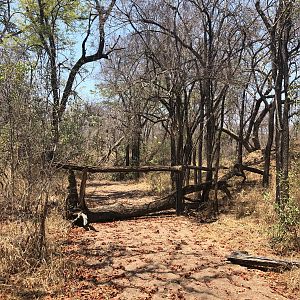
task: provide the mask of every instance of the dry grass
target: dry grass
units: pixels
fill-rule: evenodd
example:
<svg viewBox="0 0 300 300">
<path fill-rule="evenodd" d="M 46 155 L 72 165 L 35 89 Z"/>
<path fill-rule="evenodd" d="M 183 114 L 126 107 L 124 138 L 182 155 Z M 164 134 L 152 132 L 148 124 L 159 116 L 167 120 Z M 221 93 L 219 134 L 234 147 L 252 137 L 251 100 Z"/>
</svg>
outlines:
<svg viewBox="0 0 300 300">
<path fill-rule="evenodd" d="M 45 225 L 46 229 L 46 238 L 42 254 L 41 254 L 39 245 L 41 214 L 43 210 L 44 200 L 38 204 L 37 200 L 41 192 L 40 185 L 36 186 L 35 193 L 28 201 L 30 210 L 26 210 L 22 201 L 25 197 L 16 198 L 16 204 L 14 208 L 6 213 L 5 201 L 1 201 L 1 210 L 3 218 L 0 225 L 0 299 L 39 299 L 49 294 L 59 293 L 64 285 L 66 278 L 66 274 L 72 274 L 72 265 L 67 259 L 63 252 L 63 243 L 65 242 L 70 226 L 63 218 L 64 204 L 63 185 L 62 180 L 57 180 L 51 184 L 51 190 L 48 192 L 52 195 L 48 200 L 48 212 Z"/>
<path fill-rule="evenodd" d="M 286 272 L 280 275 L 280 278 L 282 282 L 284 282 L 289 292 L 297 294 L 296 293 L 298 292 L 299 294 L 300 288 L 300 270 L 298 269 L 294 269 L 294 270 Z M 299 261 L 299 257 L 300 256 L 296 257 Z M 294 259 L 294 257 L 291 257 L 291 259 Z"/>
<path fill-rule="evenodd" d="M 285 231 L 287 232 L 278 232 L 279 219 L 275 207 L 275 172 L 272 168 L 271 175 L 271 181 L 270 188 L 266 189 L 261 186 L 261 178 L 253 174 L 247 174 L 247 180 L 253 183 L 239 191 L 234 197 L 234 201 L 233 212 L 243 229 L 243 233 L 241 233 L 241 237 L 244 241 L 246 235 L 251 233 L 251 240 L 253 244 L 253 235 L 258 235 L 254 245 L 247 245 L 248 249 L 253 248 L 254 253 L 267 256 L 282 255 L 285 259 L 300 261 L 299 244 L 300 228 L 299 223 L 292 227 L 295 232 Z M 300 289 L 300 269 L 284 272 L 278 275 L 278 280 L 285 286 L 289 293 L 299 293 Z M 291 194 L 291 198 L 294 199 L 293 205 L 300 208 L 300 191 L 299 187 L 300 181 L 298 176 L 300 169 L 299 163 L 293 160 L 290 180 Z M 223 226 L 234 226 L 229 218 Z M 239 237 L 228 237 L 231 244 Z M 279 233 L 282 234 L 280 239 L 274 239 Z"/>
<path fill-rule="evenodd" d="M 0 233 L 0 273 L 2 276 L 0 279 L 0 286 L 4 293 L 0 294 L 0 298 L 6 296 L 10 299 L 39 299 L 46 295 L 58 293 L 64 285 L 66 279 L 66 275 L 71 276 L 72 272 L 72 264 L 63 253 L 63 242 L 66 238 L 69 227 L 58 212 L 53 212 L 47 220 L 47 228 L 46 253 L 45 258 L 41 261 L 37 259 L 34 249 L 36 247 L 34 238 L 36 235 L 34 223 L 32 221 L 22 222 L 13 222 L 2 224 Z"/>
<path fill-rule="evenodd" d="M 7 299 L 37 299 L 49 294 L 58 293 L 64 285 L 66 274 L 71 274 L 70 269 L 72 265 L 66 259 L 63 253 L 62 243 L 65 239 L 70 226 L 67 224 L 57 212 L 52 212 L 47 221 L 47 226 L 46 255 L 41 262 L 36 255 L 36 242 L 34 238 L 36 235 L 36 230 L 34 222 L 30 221 L 19 222 L 17 221 L 1 224 L 0 235 L 0 274 L 4 274 L 0 278 L 0 293 L 0 298 L 6 295 Z"/>
<path fill-rule="evenodd" d="M 279 220 L 275 204 L 275 191 L 276 187 L 275 174 L 275 161 L 271 162 L 271 181 L 268 189 L 262 187 L 262 179 L 260 175 L 247 172 L 247 181 L 242 186 L 239 178 L 234 178 L 230 183 L 235 191 L 233 194 L 233 202 L 230 203 L 229 213 L 220 217 L 217 222 L 210 224 L 216 233 L 216 237 L 209 236 L 206 238 L 213 238 L 217 241 L 226 243 L 233 250 L 245 250 L 254 255 L 259 255 L 272 257 L 281 256 L 286 259 L 300 261 L 299 243 L 300 231 L 300 222 L 292 226 L 293 232 L 287 230 L 282 235 L 285 239 L 278 240 L 274 244 L 274 235 L 278 234 L 278 226 Z M 299 157 L 300 158 L 299 144 L 296 150 L 291 151 L 291 161 L 290 184 L 292 204 L 293 208 L 300 209 L 300 179 L 299 177 L 300 169 Z M 300 268 L 278 274 L 277 281 L 281 282 L 291 294 L 298 294 L 300 290 Z M 261 151 L 256 151 L 251 153 L 244 159 L 244 163 L 251 162 L 257 162 L 256 167 L 263 169 L 263 164 L 259 163 L 262 159 L 262 155 Z M 224 160 L 222 165 L 231 166 L 232 162 Z"/>
<path fill-rule="evenodd" d="M 0 229 L 0 299 L 22 299 L 38 299 L 48 295 L 50 299 L 60 293 L 68 276 L 74 274 L 72 264 L 64 254 L 62 244 L 66 239 L 69 228 L 69 224 L 64 221 L 61 214 L 63 210 L 63 201 L 52 198 L 53 207 L 47 219 L 47 254 L 42 262 L 37 261 L 35 251 L 35 241 L 32 237 L 36 236 L 36 227 L 33 220 L 2 222 Z M 220 217 L 218 221 L 207 225 L 212 229 L 207 235 L 207 239 L 215 240 L 225 245 L 230 250 L 245 250 L 254 255 L 273 256 L 284 253 L 288 259 L 300 260 L 299 252 L 292 250 L 282 243 L 276 245 L 269 243 L 274 232 L 274 227 L 279 221 L 274 207 L 275 192 L 275 175 L 273 171 L 272 176 L 271 186 L 268 190 L 261 187 L 261 176 L 247 173 L 247 181 L 245 185 L 239 186 L 240 179 L 232 185 L 239 191 L 234 194 L 234 200 L 229 213 Z M 138 185 L 138 190 L 143 187 L 148 191 L 161 195 L 170 192 L 170 178 L 168 173 L 151 173 L 143 178 Z M 300 290 L 300 270 L 296 269 L 278 275 L 277 280 L 281 281 L 291 293 Z M 300 208 L 300 193 L 298 176 L 294 175 L 291 179 L 291 191 L 296 202 Z M 299 174 L 300 168 L 299 163 L 293 161 L 293 174 Z M 251 160 L 261 159 L 261 152 L 251 154 Z M 58 192 L 59 195 L 65 188 L 61 186 Z M 211 236 L 213 231 L 216 236 Z M 202 235 L 205 236 L 205 230 Z"/>
<path fill-rule="evenodd" d="M 144 183 L 148 186 L 148 190 L 160 196 L 166 195 L 167 194 L 171 191 L 171 187 L 170 174 L 167 172 L 161 172 L 157 173 L 157 172 L 147 174 L 144 178 Z"/>
</svg>

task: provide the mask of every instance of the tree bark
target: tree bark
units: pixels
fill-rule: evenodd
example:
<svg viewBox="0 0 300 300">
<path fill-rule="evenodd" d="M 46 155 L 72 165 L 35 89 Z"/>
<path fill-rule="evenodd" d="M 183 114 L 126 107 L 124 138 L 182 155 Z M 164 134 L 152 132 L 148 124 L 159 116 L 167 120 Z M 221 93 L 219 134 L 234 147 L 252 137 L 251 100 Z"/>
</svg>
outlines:
<svg viewBox="0 0 300 300">
<path fill-rule="evenodd" d="M 131 206 L 119 205 L 109 210 L 106 208 L 97 209 L 97 211 L 93 210 L 89 210 L 87 213 L 88 219 L 90 223 L 106 222 L 111 221 L 130 219 L 145 216 L 150 214 L 176 208 L 175 207 L 176 203 L 176 197 L 175 193 L 168 196 L 150 203 L 146 204 Z"/>
<path fill-rule="evenodd" d="M 290 63 L 291 65 L 290 56 L 289 45 L 291 42 L 291 33 L 294 21 L 292 17 L 294 6 L 294 1 L 287 1 L 279 0 L 276 9 L 274 19 L 271 19 L 262 9 L 259 0 L 255 2 L 256 9 L 262 20 L 267 30 L 270 44 L 269 47 L 272 65 L 272 79 L 274 90 L 275 118 L 275 122 L 276 166 L 276 201 L 280 208 L 283 208 L 289 198 L 289 184 L 288 180 L 289 170 L 289 121 L 290 101 L 289 96 L 290 88 L 289 79 Z"/>
<path fill-rule="evenodd" d="M 140 164 L 140 153 L 141 139 L 142 127 L 141 122 L 141 118 L 139 115 L 135 115 L 134 118 L 134 124 L 132 140 L 131 151 L 132 149 L 131 155 L 132 153 L 131 160 L 131 165 L 135 167 L 138 167 Z M 138 180 L 140 176 L 140 173 L 136 172 L 133 174 L 134 179 Z"/>
<path fill-rule="evenodd" d="M 300 261 L 280 260 L 265 257 L 255 256 L 250 255 L 246 252 L 237 251 L 232 253 L 227 258 L 231 263 L 241 265 L 246 267 L 251 268 L 259 269 L 268 271 L 272 270 L 275 271 L 290 270 L 294 268 L 295 267 L 300 267 Z"/>
<path fill-rule="evenodd" d="M 79 198 L 77 188 L 77 184 L 75 174 L 73 170 L 71 169 L 69 169 L 68 182 L 69 184 L 67 188 L 68 192 L 68 194 L 66 200 L 65 215 L 66 219 L 71 219 L 72 217 L 72 211 L 77 208 L 77 207 L 79 203 Z"/>
<path fill-rule="evenodd" d="M 244 170 L 262 175 L 264 172 L 248 165 L 242 165 L 238 168 L 235 166 L 229 169 L 227 174 L 221 177 L 219 181 L 215 184 L 211 181 L 199 184 L 182 187 L 182 172 L 184 172 L 184 167 L 164 167 L 164 170 L 168 169 L 170 171 L 175 170 L 177 175 L 181 175 L 178 180 L 178 185 L 179 189 L 164 197 L 147 204 L 137 205 L 134 206 L 130 205 L 117 205 L 112 208 L 108 209 L 104 207 L 100 207 L 96 209 L 89 210 L 87 206 L 80 208 L 74 172 L 71 168 L 73 166 L 69 165 L 65 167 L 70 169 L 69 174 L 69 185 L 68 189 L 69 193 L 67 199 L 67 211 L 68 219 L 75 219 L 80 211 L 86 214 L 90 223 L 111 221 L 128 219 L 147 215 L 171 209 L 176 209 L 179 214 L 184 210 L 184 202 L 175 201 L 180 197 L 180 199 L 185 199 L 185 196 L 192 193 L 197 193 L 205 191 L 211 188 L 215 188 L 223 191 L 230 199 L 231 197 L 227 182 L 234 176 L 242 176 L 245 178 Z M 91 169 L 86 167 L 77 167 L 77 170 L 83 170 L 87 171 L 91 170 L 95 172 L 95 168 Z M 153 167 L 152 169 L 159 170 L 163 168 Z M 122 171 L 126 170 L 128 173 L 128 168 L 121 168 Z M 83 182 L 82 187 L 85 183 L 85 176 L 83 176 Z"/>
<path fill-rule="evenodd" d="M 183 167 L 181 166 L 151 166 L 129 167 L 105 167 L 83 166 L 72 164 L 53 163 L 53 167 L 54 166 L 59 169 L 71 170 L 76 171 L 83 171 L 85 170 L 90 173 L 112 173 L 117 172 L 115 173 L 121 172 L 125 173 L 134 172 L 155 172 L 153 171 L 161 172 L 165 171 L 168 172 L 172 171 L 173 172 L 177 172 L 182 171 Z"/>
<path fill-rule="evenodd" d="M 265 163 L 264 161 L 264 166 L 263 185 L 265 187 L 269 187 L 270 170 L 271 156 L 271 151 L 273 143 L 274 135 L 274 119 L 275 105 L 273 105 L 269 114 L 268 135 L 268 139 L 267 144 L 265 150 L 264 157 Z"/>
<path fill-rule="evenodd" d="M 87 209 L 83 211 L 87 216 L 89 223 L 106 222 L 111 221 L 122 220 L 145 216 L 151 214 L 160 212 L 172 209 L 176 209 L 180 214 L 183 209 L 183 202 L 182 206 L 178 206 L 178 202 L 175 200 L 178 196 L 178 192 L 181 194 L 179 196 L 183 198 L 185 195 L 200 191 L 206 188 L 210 183 L 202 183 L 204 184 L 183 187 L 180 191 L 174 191 L 170 194 L 162 198 L 146 204 L 137 205 L 133 206 L 129 205 L 117 205 L 112 208 L 108 209 L 104 207 L 100 207 L 95 209 Z M 68 219 L 75 219 L 79 210 L 76 203 L 76 207 L 71 207 L 71 209 L 68 213 L 69 217 Z M 74 195 L 74 188 L 68 191 L 72 193 L 68 195 L 67 202 L 71 199 L 76 202 L 76 194 Z M 221 183 L 220 185 L 220 189 L 224 189 Z M 74 186 L 73 178 L 72 180 L 72 186 Z"/>
<path fill-rule="evenodd" d="M 245 88 L 242 97 L 241 110 L 240 114 L 239 127 L 239 132 L 238 151 L 238 158 L 237 163 L 241 165 L 242 164 L 243 152 L 243 144 L 244 136 L 243 138 L 244 130 L 244 120 L 245 106 L 246 94 L 246 90 Z"/>
</svg>

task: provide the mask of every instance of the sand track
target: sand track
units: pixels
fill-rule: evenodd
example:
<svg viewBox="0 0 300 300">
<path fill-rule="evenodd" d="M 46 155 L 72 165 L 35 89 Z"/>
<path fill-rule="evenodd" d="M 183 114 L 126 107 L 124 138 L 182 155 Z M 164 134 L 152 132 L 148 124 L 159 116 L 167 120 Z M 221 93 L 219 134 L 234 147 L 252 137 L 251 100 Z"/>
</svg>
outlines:
<svg viewBox="0 0 300 300">
<path fill-rule="evenodd" d="M 253 254 L 262 255 L 269 255 L 269 250 L 260 247 L 265 242 L 253 224 L 247 220 L 238 220 L 232 216 L 228 215 L 211 224 L 199 224 L 188 218 L 175 216 L 148 218 L 99 224 L 95 224 L 96 232 L 75 228 L 70 232 L 69 243 L 66 250 L 70 258 L 80 261 L 76 278 L 72 281 L 68 282 L 63 299 L 238 299 L 256 299 L 260 300 L 269 299 L 299 299 L 299 295 L 287 295 L 284 287 L 278 280 L 278 274 L 249 269 L 227 263 L 226 257 L 232 250 L 246 250 Z M 125 193 L 122 201 L 139 202 L 145 195 L 131 193 L 129 198 L 125 198 L 126 191 L 139 190 L 143 187 L 126 183 L 120 184 L 90 185 L 89 192 L 99 196 L 106 205 L 113 203 L 117 200 L 116 193 Z M 95 202 L 97 197 L 91 198 Z M 151 201 L 150 195 L 147 201 Z"/>
</svg>

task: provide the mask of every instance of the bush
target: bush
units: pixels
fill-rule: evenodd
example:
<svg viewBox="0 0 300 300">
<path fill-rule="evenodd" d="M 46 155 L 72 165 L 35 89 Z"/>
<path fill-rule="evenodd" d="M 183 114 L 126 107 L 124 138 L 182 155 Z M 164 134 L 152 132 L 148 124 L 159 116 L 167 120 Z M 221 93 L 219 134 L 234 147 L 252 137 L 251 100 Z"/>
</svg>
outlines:
<svg viewBox="0 0 300 300">
<path fill-rule="evenodd" d="M 147 176 L 147 180 L 149 183 L 150 187 L 150 191 L 162 196 L 170 192 L 171 191 L 171 187 L 170 174 L 166 173 L 151 173 Z"/>
<path fill-rule="evenodd" d="M 300 210 L 297 202 L 291 196 L 284 205 L 275 204 L 275 210 L 277 213 L 277 218 L 276 222 L 273 226 L 272 230 L 271 241 L 272 245 L 280 252 L 285 252 L 291 250 L 300 250 L 300 240 L 299 236 L 300 230 Z"/>
</svg>

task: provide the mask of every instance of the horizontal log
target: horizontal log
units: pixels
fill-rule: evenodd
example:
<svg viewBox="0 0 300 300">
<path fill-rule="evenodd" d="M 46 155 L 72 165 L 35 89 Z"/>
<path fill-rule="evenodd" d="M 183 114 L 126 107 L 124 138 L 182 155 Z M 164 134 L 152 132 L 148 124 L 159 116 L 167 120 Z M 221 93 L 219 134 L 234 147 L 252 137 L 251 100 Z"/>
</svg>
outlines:
<svg viewBox="0 0 300 300">
<path fill-rule="evenodd" d="M 84 212 L 87 216 L 89 224 L 90 223 L 105 222 L 112 221 L 130 219 L 149 215 L 150 214 L 156 213 L 176 208 L 176 196 L 178 192 L 174 191 L 167 195 L 162 198 L 158 199 L 146 204 L 134 205 L 116 205 L 112 207 L 99 207 L 85 210 Z M 209 186 L 212 183 L 203 183 L 199 185 L 191 186 L 184 187 L 182 191 L 183 195 L 185 195 L 202 190 Z M 75 210 L 74 218 L 76 218 L 79 210 Z"/>
<path fill-rule="evenodd" d="M 265 270 L 274 270 L 278 271 L 285 270 L 290 270 L 294 267 L 300 268 L 300 261 L 280 260 L 275 259 L 271 258 L 256 256 L 249 255 L 248 252 L 237 251 L 230 253 L 232 254 L 226 258 L 231 262 L 231 263 L 236 264 L 250 268 L 253 268 Z"/>
<path fill-rule="evenodd" d="M 243 164 L 243 165 L 236 164 L 223 176 L 220 179 L 221 182 L 226 182 L 230 179 L 235 176 L 240 176 L 244 178 L 243 182 L 244 181 L 246 180 L 246 176 L 244 172 L 245 171 L 246 171 L 258 174 L 263 175 L 264 172 L 262 170 L 252 167 L 247 164 Z"/>
<path fill-rule="evenodd" d="M 190 185 L 183 187 L 183 195 L 185 195 L 193 193 L 202 191 L 210 186 L 211 186 L 212 182 L 210 180 L 209 182 L 205 182 L 197 185 Z"/>
<path fill-rule="evenodd" d="M 198 203 L 198 205 L 200 201 L 198 200 L 200 199 L 193 199 L 185 196 L 184 195 L 183 200 L 194 203 Z"/>
<path fill-rule="evenodd" d="M 180 166 L 135 166 L 121 167 L 123 166 L 117 167 L 108 167 L 86 166 L 82 166 L 73 164 L 63 163 L 53 163 L 54 167 L 63 169 L 70 170 L 82 171 L 86 169 L 89 173 L 104 173 L 123 172 L 127 173 L 132 172 L 161 172 L 165 171 L 170 172 L 180 172 L 187 169 L 198 170 L 206 171 L 215 170 L 215 168 L 210 168 L 203 166 L 194 166 L 190 165 Z M 218 169 L 229 169 L 228 167 L 222 166 Z"/>
<path fill-rule="evenodd" d="M 171 171 L 176 172 L 180 172 L 184 169 L 183 168 L 182 166 L 148 166 L 132 167 L 134 166 L 126 167 L 105 167 L 85 166 L 81 166 L 73 164 L 54 163 L 53 165 L 57 168 L 68 170 L 82 171 L 85 170 L 90 173 L 106 173 L 123 172 L 127 173 L 132 172 L 153 172 L 155 171 L 160 172 L 164 171 L 171 172 Z"/>
<path fill-rule="evenodd" d="M 243 170 L 258 174 L 263 175 L 264 175 L 264 171 L 256 168 L 245 165 L 243 165 L 241 166 L 242 170 Z"/>
<path fill-rule="evenodd" d="M 177 194 L 173 193 L 165 197 L 146 204 L 136 205 L 132 206 L 128 205 L 119 205 L 112 208 L 99 208 L 88 210 L 87 213 L 88 219 L 90 223 L 104 222 L 129 219 L 146 216 L 150 214 L 172 209 L 175 209 L 176 205 L 176 195 Z"/>
<path fill-rule="evenodd" d="M 182 167 L 185 169 L 199 170 L 202 171 L 200 170 L 205 171 L 215 171 L 216 169 L 217 168 L 210 168 L 202 166 L 200 166 L 186 165 Z M 221 166 L 218 169 L 229 169 L 229 167 Z"/>
</svg>

